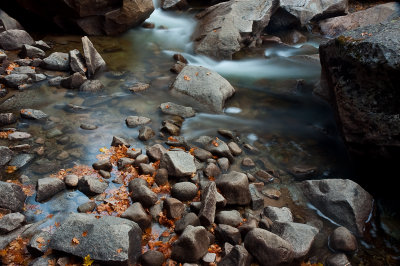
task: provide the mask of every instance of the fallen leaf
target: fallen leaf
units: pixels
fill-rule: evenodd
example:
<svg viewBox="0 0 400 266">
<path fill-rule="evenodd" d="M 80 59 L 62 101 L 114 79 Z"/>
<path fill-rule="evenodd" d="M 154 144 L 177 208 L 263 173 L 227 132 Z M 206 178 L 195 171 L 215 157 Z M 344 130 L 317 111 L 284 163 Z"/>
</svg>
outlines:
<svg viewBox="0 0 400 266">
<path fill-rule="evenodd" d="M 15 166 L 7 166 L 6 171 L 5 169 L 6 173 L 10 174 L 15 172 L 17 169 L 17 167 Z"/>
<path fill-rule="evenodd" d="M 88 266 L 93 265 L 91 264 L 95 261 L 93 260 L 92 260 L 89 254 L 88 255 L 84 257 L 83 264 L 83 266 Z"/>
<path fill-rule="evenodd" d="M 43 244 L 45 241 L 43 237 L 38 237 L 36 240 L 37 243 Z"/>
<path fill-rule="evenodd" d="M 76 245 L 80 244 L 80 241 L 76 238 L 74 237 L 72 240 L 72 245 Z"/>
<path fill-rule="evenodd" d="M 116 250 L 118 252 L 116 253 L 121 253 L 122 252 L 122 248 L 120 248 Z"/>
<path fill-rule="evenodd" d="M 87 231 L 84 231 L 82 234 L 83 237 L 86 237 L 88 233 Z"/>
<path fill-rule="evenodd" d="M 55 226 L 58 227 L 60 226 L 60 223 L 59 222 L 55 222 Z"/>
<path fill-rule="evenodd" d="M 192 80 L 191 79 L 189 76 L 185 75 L 184 76 L 184 80 L 188 81 Z"/>
</svg>

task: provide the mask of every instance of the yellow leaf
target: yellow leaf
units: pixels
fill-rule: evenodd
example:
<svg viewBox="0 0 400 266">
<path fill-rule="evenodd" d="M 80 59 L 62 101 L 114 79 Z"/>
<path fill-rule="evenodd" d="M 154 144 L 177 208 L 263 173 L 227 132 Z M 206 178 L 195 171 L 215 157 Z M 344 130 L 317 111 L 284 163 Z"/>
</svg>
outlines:
<svg viewBox="0 0 400 266">
<path fill-rule="evenodd" d="M 93 260 L 92 260 L 89 254 L 85 257 L 84 256 L 83 266 L 88 266 L 93 265 L 91 264 L 95 261 Z"/>
</svg>

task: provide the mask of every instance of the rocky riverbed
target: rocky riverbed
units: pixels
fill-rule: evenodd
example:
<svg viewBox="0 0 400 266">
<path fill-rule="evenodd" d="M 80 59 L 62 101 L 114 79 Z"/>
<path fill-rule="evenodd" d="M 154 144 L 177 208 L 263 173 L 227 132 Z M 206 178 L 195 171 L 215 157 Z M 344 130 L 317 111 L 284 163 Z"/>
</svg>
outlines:
<svg viewBox="0 0 400 266">
<path fill-rule="evenodd" d="M 379 148 L 374 154 L 395 158 L 398 113 L 396 109 L 399 63 L 398 4 L 373 5 L 370 9 L 349 6 L 347 1 L 307 1 L 305 6 L 293 1 L 215 1 L 200 9 L 194 1 L 163 1 L 150 16 L 154 4 L 149 1 L 114 1 L 108 6 L 98 2 L 90 7 L 90 1 L 70 1 L 67 12 L 61 12 L 54 3 L 48 5 L 53 18 L 65 31 L 78 28 L 86 33 L 81 35 L 30 34 L 14 19 L 0 10 L 0 61 L 1 65 L 0 116 L 0 255 L 4 265 L 318 265 L 397 265 L 400 256 L 397 214 L 369 187 L 366 191 L 347 155 L 346 148 L 359 153 Z M 117 37 L 90 36 L 86 34 L 117 34 L 147 19 L 143 25 Z M 140 11 L 137 15 L 126 16 L 135 4 Z M 314 95 L 313 91 L 329 101 L 333 108 Z M 377 93 L 376 88 L 384 88 L 388 94 Z M 20 1 L 21 8 L 29 5 L 28 1 Z M 35 15 L 45 10 L 31 9 Z M 379 129 L 380 135 L 374 134 L 374 125 Z M 320 80 L 320 56 L 323 76 Z M 368 80 L 361 77 L 370 72 Z"/>
</svg>

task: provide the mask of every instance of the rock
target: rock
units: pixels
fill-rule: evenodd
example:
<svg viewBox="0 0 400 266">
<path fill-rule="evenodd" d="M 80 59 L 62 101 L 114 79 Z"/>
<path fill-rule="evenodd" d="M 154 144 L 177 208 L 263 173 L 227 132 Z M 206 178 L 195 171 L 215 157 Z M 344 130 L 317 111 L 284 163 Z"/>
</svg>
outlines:
<svg viewBox="0 0 400 266">
<path fill-rule="evenodd" d="M 150 86 L 150 84 L 143 83 L 137 82 L 139 83 L 136 83 L 130 87 L 129 86 L 129 90 L 136 93 L 137 92 L 143 91 L 147 90 Z"/>
<path fill-rule="evenodd" d="M 218 138 L 216 138 L 210 141 L 205 145 L 205 149 L 217 156 L 224 157 L 228 158 L 231 162 L 234 160 L 230 150 L 227 144 L 223 141 Z"/>
<path fill-rule="evenodd" d="M 47 43 L 42 40 L 38 40 L 40 41 L 35 41 L 35 44 L 34 42 L 33 46 L 38 48 L 44 51 L 50 50 L 51 48 Z"/>
<path fill-rule="evenodd" d="M 217 162 L 220 168 L 223 172 L 225 172 L 229 170 L 230 162 L 229 164 L 229 159 L 225 157 L 221 157 L 223 158 L 219 158 L 218 157 Z"/>
<path fill-rule="evenodd" d="M 0 146 L 0 167 L 2 167 L 6 165 L 12 158 L 13 154 L 12 150 L 4 146 Z"/>
<path fill-rule="evenodd" d="M 83 193 L 87 195 L 92 196 L 103 193 L 108 187 L 108 184 L 101 179 L 99 179 L 95 177 L 87 176 L 83 176 L 79 181 L 78 185 L 78 189 Z"/>
<path fill-rule="evenodd" d="M 172 136 L 179 136 L 180 134 L 180 127 L 173 123 L 174 122 L 168 121 L 163 121 L 161 131 L 166 133 Z"/>
<path fill-rule="evenodd" d="M 307 37 L 300 32 L 296 30 L 290 30 L 280 34 L 280 39 L 286 44 L 292 45 L 296 44 L 303 43 L 307 42 Z"/>
<path fill-rule="evenodd" d="M 44 178 L 38 179 L 36 188 L 37 192 L 36 197 L 36 201 L 41 202 L 45 201 L 50 198 L 57 194 L 59 192 L 65 189 L 65 183 L 61 180 L 57 178 L 53 178 L 47 177 L 49 178 Z"/>
<path fill-rule="evenodd" d="M 23 30 L 23 28 L 18 21 L 11 17 L 5 12 L 2 10 L 0 10 L 0 32 L 1 32 L 14 29 L 18 29 Z"/>
<path fill-rule="evenodd" d="M 156 171 L 155 179 L 155 183 L 160 186 L 163 185 L 165 185 L 168 181 L 168 173 L 167 169 L 161 168 Z"/>
<path fill-rule="evenodd" d="M 237 227 L 243 220 L 240 214 L 237 210 L 233 210 L 229 211 L 221 211 L 217 213 L 215 218 L 217 224 L 222 224 L 229 225 L 235 227 Z"/>
<path fill-rule="evenodd" d="M 165 10 L 185 10 L 189 8 L 189 5 L 186 0 L 162 0 L 161 3 L 161 8 Z"/>
<path fill-rule="evenodd" d="M 146 164 L 149 163 L 149 159 L 147 155 L 141 154 L 137 156 L 135 160 L 135 166 L 139 166 L 142 163 Z"/>
<path fill-rule="evenodd" d="M 86 64 L 88 72 L 88 77 L 91 78 L 101 71 L 105 70 L 106 66 L 106 64 L 104 60 L 94 47 L 92 43 L 87 36 L 83 36 L 85 37 L 82 37 L 82 42 L 84 54 L 84 57 Z"/>
<path fill-rule="evenodd" d="M 249 187 L 249 189 L 251 197 L 251 209 L 254 210 L 262 209 L 264 206 L 264 198 L 258 190 L 254 184 L 250 184 Z"/>
<path fill-rule="evenodd" d="M 246 167 L 254 167 L 256 166 L 253 160 L 249 157 L 245 157 L 245 159 L 244 157 L 241 164 Z"/>
<path fill-rule="evenodd" d="M 214 223 L 216 209 L 217 197 L 217 190 L 215 182 L 209 182 L 204 188 L 201 195 L 201 207 L 199 213 L 199 218 L 202 225 L 207 227 Z"/>
<path fill-rule="evenodd" d="M 147 124 L 151 122 L 151 119 L 146 117 L 140 116 L 130 116 L 126 118 L 126 123 L 129 128 L 133 128 L 139 126 L 139 125 L 143 125 Z"/>
<path fill-rule="evenodd" d="M 29 77 L 27 74 L 11 74 L 4 77 L 5 84 L 9 87 L 13 88 L 17 88 L 21 85 L 27 84 Z"/>
<path fill-rule="evenodd" d="M 143 141 L 146 141 L 154 137 L 155 135 L 155 133 L 150 127 L 146 126 L 142 126 L 139 130 L 139 134 L 138 138 Z"/>
<path fill-rule="evenodd" d="M 30 109 L 22 109 L 20 112 L 21 117 L 24 118 L 28 119 L 39 120 L 47 118 L 48 116 L 47 114 L 40 110 Z"/>
<path fill-rule="evenodd" d="M 397 115 L 397 107 L 396 96 L 398 85 L 400 81 L 400 48 L 400 38 L 398 31 L 400 20 L 398 19 L 385 24 L 380 24 L 369 26 L 346 32 L 337 38 L 320 45 L 320 57 L 322 69 L 322 74 L 326 82 L 323 89 L 327 91 L 337 116 L 337 122 L 349 152 L 355 161 L 361 161 L 365 174 L 375 169 L 377 165 L 381 164 L 380 168 L 384 169 L 396 165 L 396 161 L 399 141 L 395 138 L 400 132 L 400 119 Z M 384 84 L 379 81 L 385 79 Z"/>
<path fill-rule="evenodd" d="M 110 161 L 106 159 L 102 160 L 101 160 L 95 163 L 93 163 L 92 167 L 96 170 L 104 170 L 110 172 L 111 172 L 112 168 L 112 165 Z"/>
<path fill-rule="evenodd" d="M 212 158 L 212 154 L 210 152 L 200 148 L 196 147 L 193 152 L 193 154 L 195 157 L 197 159 L 203 162 L 208 160 L 208 159 Z"/>
<path fill-rule="evenodd" d="M 255 228 L 257 228 L 259 223 L 256 219 L 250 218 L 249 219 L 249 220 L 243 222 L 238 228 L 242 237 L 242 239 L 244 239 L 248 232 L 249 232 Z"/>
<path fill-rule="evenodd" d="M 18 170 L 25 167 L 26 166 L 34 159 L 34 155 L 30 154 L 22 153 L 24 154 L 19 154 L 12 159 L 9 163 L 10 166 L 15 166 L 16 168 L 16 170 Z"/>
<path fill-rule="evenodd" d="M 120 146 L 124 146 L 128 148 L 130 147 L 130 146 L 129 142 L 125 139 L 120 137 L 114 136 L 113 135 L 113 139 L 111 145 L 112 146 L 116 147 Z"/>
<path fill-rule="evenodd" d="M 339 16 L 331 18 L 326 19 L 319 22 L 319 26 L 322 33 L 326 35 L 332 36 L 336 36 L 345 31 L 367 26 L 371 25 L 375 25 L 381 23 L 388 22 L 392 19 L 399 16 L 398 3 L 392 2 L 373 6 L 365 10 L 358 11 L 344 16 Z"/>
<path fill-rule="evenodd" d="M 97 92 L 101 91 L 104 87 L 104 85 L 100 82 L 102 81 L 96 80 L 87 80 L 80 86 L 79 90 L 83 92 Z"/>
<path fill-rule="evenodd" d="M 256 39 L 268 24 L 271 16 L 275 12 L 279 5 L 279 1 L 265 0 L 260 0 L 249 2 L 245 0 L 238 0 L 234 1 L 230 1 L 211 6 L 196 16 L 200 21 L 196 31 L 193 36 L 194 42 L 194 49 L 196 53 L 203 54 L 216 59 L 232 59 L 232 55 L 240 50 L 242 46 L 247 46 L 255 39 Z"/>
<path fill-rule="evenodd" d="M 290 209 L 286 207 L 284 207 L 280 208 L 271 206 L 267 206 L 264 210 L 263 212 L 266 217 L 273 221 L 286 222 L 293 222 L 293 216 Z"/>
<path fill-rule="evenodd" d="M 227 201 L 227 204 L 246 205 L 250 203 L 251 199 L 248 180 L 246 175 L 239 172 L 233 171 L 226 174 L 221 175 L 221 176 L 216 182 L 218 188 Z"/>
<path fill-rule="evenodd" d="M 8 234 L 10 232 L 16 229 L 21 227 L 25 221 L 26 220 L 24 215 L 18 212 L 19 213 L 12 213 L 4 215 L 0 220 L 0 235 Z"/>
<path fill-rule="evenodd" d="M 289 264 L 292 262 L 294 254 L 292 245 L 285 240 L 274 234 L 268 231 L 259 228 L 255 228 L 247 234 L 244 243 L 245 248 L 254 256 L 261 265 L 278 265 L 286 263 Z"/>
<path fill-rule="evenodd" d="M 269 183 L 270 182 L 274 182 L 272 181 L 276 178 L 275 177 L 266 171 L 262 170 L 258 170 L 255 174 L 255 176 L 263 182 Z"/>
<path fill-rule="evenodd" d="M 133 193 L 131 197 L 133 202 L 140 202 L 143 206 L 144 208 L 148 208 L 152 206 L 157 202 L 158 198 L 157 199 L 157 194 L 153 192 L 150 188 L 147 187 L 145 179 L 143 183 L 140 179 L 135 179 L 129 182 L 129 191 Z"/>
<path fill-rule="evenodd" d="M 166 148 L 160 144 L 156 144 L 146 149 L 146 153 L 150 159 L 150 160 L 154 161 L 158 161 L 162 159 L 164 153 L 167 152 Z"/>
<path fill-rule="evenodd" d="M 221 171 L 218 166 L 214 163 L 209 163 L 205 169 L 204 170 L 204 175 L 207 177 L 218 177 L 221 173 Z"/>
<path fill-rule="evenodd" d="M 67 218 L 54 233 L 51 238 L 50 244 L 50 248 L 83 258 L 89 254 L 91 259 L 95 260 L 101 264 L 106 263 L 113 263 L 121 265 L 135 264 L 141 254 L 141 238 L 142 232 L 137 224 L 129 220 L 110 216 L 103 216 L 98 220 L 95 215 L 71 213 Z M 75 237 L 80 243 L 75 245 L 72 241 Z M 83 232 L 87 232 L 86 237 L 82 237 Z"/>
<path fill-rule="evenodd" d="M 186 227 L 190 225 L 193 226 L 200 226 L 200 221 L 196 214 L 195 214 L 191 212 L 189 213 L 185 214 L 183 218 L 179 220 L 175 223 L 175 227 L 174 231 L 178 234 L 180 234 L 184 231 Z"/>
<path fill-rule="evenodd" d="M 352 252 L 356 251 L 358 247 L 357 240 L 355 237 L 347 228 L 343 227 L 337 227 L 332 233 L 329 238 L 329 247 L 333 248 L 335 251 L 339 251 L 347 253 L 348 252 Z"/>
<path fill-rule="evenodd" d="M 86 202 L 78 206 L 77 210 L 79 211 L 77 212 L 83 213 L 92 212 L 97 206 L 96 202 L 94 201 L 89 201 L 87 202 Z"/>
<path fill-rule="evenodd" d="M 171 196 L 178 199 L 178 200 L 185 201 L 189 201 L 193 199 L 197 194 L 198 189 L 196 185 L 190 182 L 179 182 L 174 185 L 171 190 Z"/>
<path fill-rule="evenodd" d="M 165 102 L 167 103 L 162 103 L 160 106 L 161 111 L 166 114 L 173 115 L 182 116 L 180 117 L 187 118 L 192 117 L 196 114 L 192 107 L 187 107 L 170 102 Z"/>
<path fill-rule="evenodd" d="M 173 59 L 179 62 L 181 62 L 185 64 L 188 64 L 188 62 L 186 58 L 181 54 L 174 54 L 173 57 Z"/>
<path fill-rule="evenodd" d="M 226 206 L 227 202 L 227 201 L 218 191 L 216 194 L 216 207 L 218 208 L 222 208 Z"/>
<path fill-rule="evenodd" d="M 154 176 L 152 175 L 156 172 L 156 168 L 152 165 L 154 164 L 145 164 L 141 163 L 139 166 L 140 173 L 144 175 L 149 175 Z"/>
<path fill-rule="evenodd" d="M 9 134 L 8 137 L 9 140 L 22 140 L 31 138 L 31 134 L 30 134 L 26 132 L 20 132 L 16 131 L 14 132 Z"/>
<path fill-rule="evenodd" d="M 49 242 L 50 242 L 51 236 L 50 232 L 45 231 L 41 231 L 32 236 L 27 246 L 28 252 L 34 256 L 41 256 L 47 251 Z"/>
<path fill-rule="evenodd" d="M 134 164 L 135 162 L 135 160 L 134 159 L 123 157 L 125 158 L 120 158 L 117 162 L 117 166 L 118 170 L 122 170 L 126 167 Z"/>
<path fill-rule="evenodd" d="M 21 51 L 18 55 L 22 58 L 27 58 L 25 57 L 32 58 L 44 58 L 45 56 L 45 52 L 42 50 L 36 47 L 30 45 L 24 44 L 22 47 Z"/>
<path fill-rule="evenodd" d="M 241 154 L 242 153 L 242 149 L 234 142 L 230 142 L 228 145 L 229 149 L 234 156 L 237 156 Z"/>
<path fill-rule="evenodd" d="M 77 72 L 72 75 L 66 78 L 61 80 L 60 85 L 65 88 L 70 89 L 79 89 L 87 80 L 86 76 L 85 76 L 80 73 Z"/>
<path fill-rule="evenodd" d="M 131 205 L 121 216 L 121 218 L 125 218 L 133 221 L 138 224 L 143 231 L 151 225 L 151 221 L 152 219 L 150 215 L 146 213 L 146 212 L 142 206 L 139 202 L 136 202 Z"/>
<path fill-rule="evenodd" d="M 279 236 L 291 244 L 293 248 L 294 258 L 298 259 L 305 256 L 309 251 L 319 230 L 312 226 L 305 224 L 289 222 L 283 222 L 275 221 L 272 226 L 271 232 Z"/>
<path fill-rule="evenodd" d="M 176 74 L 179 74 L 183 69 L 186 65 L 187 64 L 178 61 L 178 62 L 175 63 L 170 69 L 170 71 Z"/>
<path fill-rule="evenodd" d="M 184 231 L 177 241 L 172 244 L 172 252 L 171 259 L 181 262 L 196 262 L 201 258 L 207 253 L 210 242 L 209 238 L 208 238 L 206 229 L 201 226 L 195 226 L 188 225 Z"/>
<path fill-rule="evenodd" d="M 26 31 L 18 29 L 9 29 L 11 30 L 7 30 L 0 33 L 0 48 L 4 49 L 5 50 L 16 50 L 21 49 L 24 44 L 31 45 L 35 42 L 32 38 Z"/>
<path fill-rule="evenodd" d="M 223 266 L 229 266 L 233 265 L 242 266 L 247 266 L 251 265 L 252 259 L 251 255 L 248 252 L 243 246 L 239 245 L 235 245 L 230 252 L 227 253 L 218 264 L 218 265 Z"/>
<path fill-rule="evenodd" d="M 180 219 L 185 209 L 185 205 L 180 201 L 178 199 L 172 198 L 168 198 L 164 200 L 164 204 L 163 206 L 167 213 L 167 217 L 170 219 Z"/>
<path fill-rule="evenodd" d="M 235 90 L 228 81 L 221 76 L 216 72 L 203 67 L 188 65 L 178 75 L 170 88 L 175 93 L 186 95 L 192 98 L 196 101 L 209 107 L 211 111 L 220 112 L 222 111 L 226 100 L 234 94 Z"/>
<path fill-rule="evenodd" d="M 142 154 L 142 149 L 138 148 L 134 149 L 129 149 L 126 153 L 126 155 L 130 158 L 135 159 L 140 155 Z"/>
<path fill-rule="evenodd" d="M 229 225 L 224 224 L 220 224 L 216 227 L 215 231 L 216 237 L 222 243 L 227 242 L 233 245 L 240 244 L 241 240 L 241 236 L 239 231 L 240 230 L 236 228 Z"/>
<path fill-rule="evenodd" d="M 48 80 L 49 86 L 60 86 L 61 82 L 64 79 L 61 77 L 54 77 L 56 78 L 52 78 Z"/>
<path fill-rule="evenodd" d="M 167 169 L 170 176 L 181 177 L 190 177 L 196 173 L 196 167 L 194 163 L 194 158 L 191 154 L 186 152 L 182 150 L 171 150 L 173 151 L 168 151 L 164 154 L 163 159 L 161 163 L 161 167 Z"/>
<path fill-rule="evenodd" d="M 84 76 L 86 75 L 87 68 L 84 59 L 83 55 L 81 54 L 79 50 L 75 49 L 70 51 L 69 50 L 70 63 L 70 67 L 72 71 L 73 72 L 78 73 Z"/>
<path fill-rule="evenodd" d="M 2 208 L 10 210 L 13 212 L 22 212 L 24 207 L 24 204 L 26 197 L 21 187 L 15 184 L 3 182 L 4 181 L 0 181 L 0 195 L 2 195 L 0 198 L 0 208 Z"/>
<path fill-rule="evenodd" d="M 32 76 L 28 74 L 35 74 L 36 73 L 35 70 L 28 66 L 18 66 L 20 67 L 15 67 L 11 72 L 11 74 L 27 74 L 29 75 L 27 76 Z"/>
<path fill-rule="evenodd" d="M 5 51 L 0 49 L 0 63 L 3 64 L 3 62 L 6 62 L 7 65 L 8 60 L 7 62 L 8 57 L 6 53 L 4 52 Z M 5 74 L 5 65 L 6 64 L 2 65 L 2 70 L 0 72 L 2 73 L 4 72 Z"/>
<path fill-rule="evenodd" d="M 275 199 L 279 199 L 281 195 L 281 192 L 279 190 L 272 188 L 266 188 L 262 190 L 262 194 L 268 197 L 268 198 Z"/>
<path fill-rule="evenodd" d="M 12 113 L 0 113 L 0 126 L 3 126 L 12 124 L 16 122 L 17 122 L 17 117 Z"/>
<path fill-rule="evenodd" d="M 30 79 L 31 78 L 33 82 L 38 82 L 43 81 L 47 79 L 47 76 L 43 74 L 32 74 L 34 75 L 30 75 Z"/>
<path fill-rule="evenodd" d="M 365 221 L 368 219 L 373 207 L 373 200 L 372 196 L 356 183 L 350 180 L 344 179 L 326 179 L 324 180 L 313 180 L 303 181 L 300 185 L 303 191 L 304 195 L 308 198 L 309 202 L 325 215 L 337 223 L 345 227 L 357 235 L 362 235 Z"/>
<path fill-rule="evenodd" d="M 147 251 L 141 255 L 140 260 L 142 266 L 162 266 L 162 265 L 164 262 L 165 258 L 163 253 L 158 251 L 153 250 L 149 250 Z"/>
<path fill-rule="evenodd" d="M 49 131 L 48 132 L 46 136 L 46 137 L 51 139 L 52 138 L 58 137 L 64 134 L 63 133 L 63 132 L 57 128 L 54 128 Z"/>
<path fill-rule="evenodd" d="M 328 257 L 325 262 L 327 266 L 336 266 L 351 265 L 351 264 L 346 255 L 342 253 L 337 253 Z"/>
<path fill-rule="evenodd" d="M 107 179 L 111 178 L 111 173 L 107 171 L 103 170 L 99 170 L 99 174 L 104 178 Z"/>
<path fill-rule="evenodd" d="M 47 57 L 43 59 L 41 66 L 42 68 L 50 70 L 63 71 L 68 71 L 70 70 L 69 61 L 70 63 L 69 55 L 68 53 L 54 52 Z"/>
</svg>

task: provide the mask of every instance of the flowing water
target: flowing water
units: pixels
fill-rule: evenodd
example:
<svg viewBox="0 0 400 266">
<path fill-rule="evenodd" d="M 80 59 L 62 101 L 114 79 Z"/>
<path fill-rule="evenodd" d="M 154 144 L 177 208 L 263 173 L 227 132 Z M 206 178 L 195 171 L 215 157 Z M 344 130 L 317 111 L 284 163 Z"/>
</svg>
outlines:
<svg viewBox="0 0 400 266">
<path fill-rule="evenodd" d="M 169 93 L 169 86 L 176 76 L 168 70 L 174 63 L 172 55 L 178 52 L 183 54 L 192 65 L 199 65 L 215 70 L 231 82 L 237 91 L 234 97 L 227 101 L 225 110 L 219 114 L 212 114 L 196 106 L 197 115 L 184 121 L 181 133 L 186 139 L 191 140 L 203 135 L 216 136 L 219 128 L 232 130 L 238 133 L 242 142 L 251 144 L 260 150 L 255 159 L 258 167 L 270 162 L 284 172 L 297 167 L 317 169 L 317 175 L 313 178 L 351 178 L 353 174 L 345 149 L 336 128 L 331 108 L 311 92 L 319 82 L 320 70 L 319 60 L 315 56 L 322 38 L 310 35 L 307 43 L 293 46 L 279 45 L 263 46 L 233 61 L 217 61 L 192 53 L 191 35 L 197 25 L 193 15 L 162 11 L 158 7 L 147 21 L 156 24 L 154 29 L 135 28 L 120 37 L 90 37 L 107 63 L 109 70 L 100 77 L 106 89 L 100 94 L 82 94 L 75 91 L 50 87 L 43 83 L 23 93 L 17 93 L 2 105 L 2 109 L 10 109 L 16 112 L 21 108 L 41 109 L 52 117 L 45 123 L 27 121 L 19 122 L 18 127 L 36 137 L 30 144 L 34 147 L 44 146 L 46 154 L 34 158 L 32 163 L 17 173 L 27 175 L 34 181 L 49 174 L 80 164 L 92 165 L 100 148 L 109 146 L 114 135 L 125 137 L 136 147 L 145 149 L 145 144 L 137 140 L 138 129 L 126 128 L 125 118 L 130 115 L 142 115 L 152 118 L 151 126 L 157 133 L 164 118 L 158 108 L 161 103 L 170 101 L 185 105 L 186 101 Z M 381 217 L 386 218 L 386 225 L 373 220 L 358 252 L 353 258 L 353 262 L 365 265 L 395 265 L 400 254 L 392 238 L 399 233 L 384 234 L 397 226 L 385 212 Z M 44 204 L 38 204 L 32 195 L 27 202 L 31 208 L 27 210 L 28 220 L 40 220 L 50 214 L 56 215 L 47 225 L 63 217 L 65 213 L 76 210 L 77 206 L 87 201 L 87 197 L 78 191 L 71 191 L 59 195 Z M 46 36 L 44 40 L 54 44 L 54 51 L 68 51 L 80 47 L 80 36 L 53 36 Z M 328 253 L 326 235 L 316 240 L 315 248 L 311 253 L 320 258 L 322 253 Z M 292 205 L 291 208 L 299 221 L 308 215 L 318 215 L 313 209 Z M 288 191 L 279 201 L 270 201 L 271 205 L 288 204 L 293 178 L 289 176 L 283 182 Z M 140 93 L 132 93 L 127 89 L 137 81 L 150 83 L 150 89 Z M 99 126 L 94 132 L 80 129 L 80 123 L 90 123 Z M 335 225 L 322 217 L 325 234 Z M 56 158 L 63 150 L 68 153 L 67 158 Z M 44 138 L 45 144 L 36 144 L 37 138 Z M 154 143 L 151 139 L 146 145 Z M 80 107 L 71 109 L 71 105 Z"/>
</svg>

